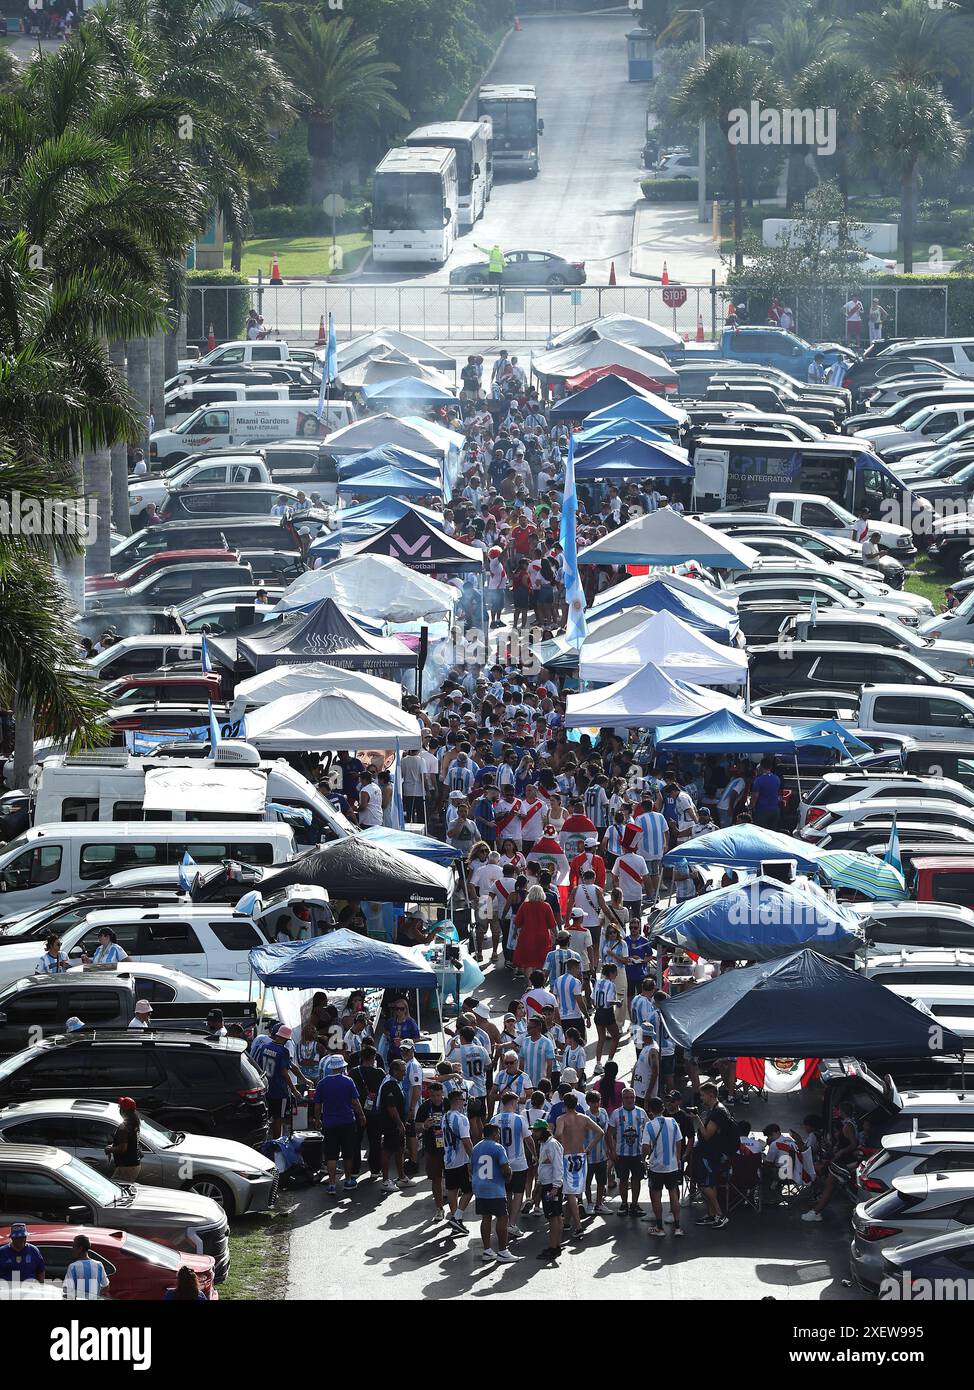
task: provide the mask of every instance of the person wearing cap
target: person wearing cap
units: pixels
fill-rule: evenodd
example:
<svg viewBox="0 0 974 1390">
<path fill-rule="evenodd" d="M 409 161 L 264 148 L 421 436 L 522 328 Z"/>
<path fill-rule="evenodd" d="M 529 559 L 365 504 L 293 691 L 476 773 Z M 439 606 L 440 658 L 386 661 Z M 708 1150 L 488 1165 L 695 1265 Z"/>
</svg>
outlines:
<svg viewBox="0 0 974 1390">
<path fill-rule="evenodd" d="M 596 884 L 603 893 L 606 885 L 606 866 L 603 858 L 598 852 L 599 836 L 595 834 L 585 837 L 583 849 L 569 862 L 569 886 L 574 887 L 580 880 L 585 870 L 589 868 L 594 870 Z"/>
<path fill-rule="evenodd" d="M 117 1102 L 121 1115 L 121 1122 L 116 1130 L 111 1143 L 106 1150 L 113 1163 L 112 1178 L 124 1187 L 138 1182 L 141 1172 L 142 1160 L 139 1146 L 140 1122 L 136 1100 L 127 1096 L 121 1096 Z"/>
<path fill-rule="evenodd" d="M 31 1280 L 41 1283 L 45 1280 L 45 1263 L 41 1249 L 29 1243 L 29 1231 L 25 1223 L 15 1222 L 10 1226 L 10 1236 L 7 1243 L 0 1245 L 0 1279 L 9 1284 L 18 1283 Z"/>
<path fill-rule="evenodd" d="M 259 1064 L 267 1084 L 267 1103 L 271 1118 L 271 1138 L 281 1138 L 289 1099 L 296 1105 L 303 1101 L 302 1086 L 304 1082 L 294 1062 L 289 1044 L 292 1036 L 292 1028 L 280 1024 L 259 1054 Z"/>
<path fill-rule="evenodd" d="M 145 1030 L 149 1029 L 150 1018 L 153 1010 L 149 1001 L 145 999 L 138 999 L 135 1004 L 133 1017 L 127 1027 L 132 1030 Z"/>
<path fill-rule="evenodd" d="M 99 944 L 90 958 L 90 963 L 98 965 L 115 965 L 128 959 L 128 953 L 118 944 L 115 932 L 106 926 L 98 931 Z M 89 963 L 89 958 L 83 954 L 82 959 L 84 963 Z"/>
<path fill-rule="evenodd" d="M 227 1037 L 227 1030 L 225 1026 L 223 1013 L 222 1009 L 214 1007 L 208 1011 L 206 1021 L 206 1037 L 208 1041 L 216 1041 Z"/>
<path fill-rule="evenodd" d="M 360 1158 L 360 1134 L 366 1123 L 356 1084 L 347 1074 L 347 1064 L 341 1054 L 333 1054 L 323 1060 L 321 1077 L 315 1089 L 313 1099 L 315 1123 L 321 1128 L 328 1181 L 326 1191 L 329 1196 L 337 1196 L 337 1161 L 341 1157 L 344 1170 L 344 1191 L 354 1191 Z"/>
<path fill-rule="evenodd" d="M 81 1018 L 77 1016 L 70 1016 L 65 1023 L 65 1033 L 73 1033 L 83 1030 L 86 1026 Z"/>
</svg>

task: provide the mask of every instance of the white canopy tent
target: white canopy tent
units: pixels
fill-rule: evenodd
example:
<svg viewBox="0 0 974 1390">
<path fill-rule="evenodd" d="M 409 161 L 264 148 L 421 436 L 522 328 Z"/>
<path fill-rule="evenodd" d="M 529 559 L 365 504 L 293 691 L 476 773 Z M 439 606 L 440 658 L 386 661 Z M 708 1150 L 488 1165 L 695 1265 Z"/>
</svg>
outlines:
<svg viewBox="0 0 974 1390">
<path fill-rule="evenodd" d="M 397 709 L 401 707 L 402 688 L 397 682 L 334 666 L 324 662 L 299 665 L 287 664 L 272 667 L 237 684 L 234 694 L 234 706 L 262 706 L 286 696 L 330 693 L 338 688 L 347 692 L 365 694 L 392 704 Z"/>
<path fill-rule="evenodd" d="M 655 349 L 663 348 L 682 347 L 683 343 L 679 334 L 674 330 L 655 323 L 646 318 L 620 313 L 607 315 L 564 331 L 554 338 L 552 346 L 554 350 L 605 339 L 651 352 Z"/>
<path fill-rule="evenodd" d="M 145 773 L 143 810 L 151 820 L 153 812 L 170 815 L 174 806 L 190 814 L 217 816 L 230 814 L 262 818 L 265 813 L 267 774 L 265 770 L 247 767 L 215 766 L 207 762 L 187 768 L 150 768 Z"/>
<path fill-rule="evenodd" d="M 449 450 L 448 441 L 434 435 L 431 429 L 419 426 L 389 413 L 380 413 L 362 418 L 331 433 L 327 438 L 327 451 L 336 455 L 363 453 L 382 447 L 402 447 L 434 459 L 442 459 Z M 463 436 L 453 436 L 463 446 Z"/>
<path fill-rule="evenodd" d="M 330 596 L 341 606 L 374 617 L 397 623 L 452 614 L 458 594 L 454 588 L 428 576 L 418 573 L 391 556 L 364 554 L 337 559 L 321 569 L 302 573 L 285 591 L 274 610 L 278 614 L 311 607 Z"/>
<path fill-rule="evenodd" d="M 748 659 L 743 651 L 717 643 L 702 633 L 691 628 L 670 612 L 660 611 L 628 631 L 607 636 L 597 632 L 594 642 L 590 634 L 581 647 L 579 676 L 585 682 L 611 682 L 625 679 L 645 664 L 651 664 L 674 679 L 704 685 L 746 685 L 748 673 Z"/>
<path fill-rule="evenodd" d="M 603 338 L 597 340 L 556 349 L 540 354 L 532 358 L 532 372 L 541 377 L 569 378 L 591 369 L 602 367 L 626 367 L 664 385 L 676 385 L 679 377 L 672 366 L 662 358 L 627 344 Z"/>
<path fill-rule="evenodd" d="M 695 559 L 707 568 L 748 570 L 759 560 L 758 552 L 742 543 L 670 508 L 663 508 L 651 513 L 644 513 L 603 537 L 579 552 L 578 562 L 593 564 L 673 565 Z"/>
<path fill-rule="evenodd" d="M 400 351 L 389 349 L 376 356 L 372 356 L 339 371 L 342 385 L 349 389 L 357 389 L 363 386 L 407 377 L 418 380 L 447 391 L 454 390 L 454 383 L 446 374 Z"/>
<path fill-rule="evenodd" d="M 262 706 L 246 717 L 246 739 L 263 751 L 272 752 L 378 749 L 408 749 L 421 747 L 420 725 L 417 719 L 383 699 L 357 691 L 336 688 L 324 694 L 287 695 Z"/>
<path fill-rule="evenodd" d="M 456 373 L 456 359 L 430 343 L 416 336 L 396 330 L 386 328 L 363 334 L 338 346 L 337 363 L 340 378 L 344 379 L 344 369 L 363 361 L 394 351 L 433 368 Z"/>
<path fill-rule="evenodd" d="M 635 606 L 593 621 L 588 628 L 588 640 L 600 642 L 609 638 L 620 638 L 642 625 L 653 616 L 653 610 L 640 606 Z M 551 661 L 570 652 L 577 652 L 577 644 L 569 641 L 565 634 L 536 644 L 530 651 L 544 667 Z"/>
<path fill-rule="evenodd" d="M 608 686 L 567 696 L 565 727 L 654 728 L 702 716 L 722 708 L 742 709 L 741 702 L 713 692 L 701 690 L 678 682 L 651 664 Z"/>
</svg>

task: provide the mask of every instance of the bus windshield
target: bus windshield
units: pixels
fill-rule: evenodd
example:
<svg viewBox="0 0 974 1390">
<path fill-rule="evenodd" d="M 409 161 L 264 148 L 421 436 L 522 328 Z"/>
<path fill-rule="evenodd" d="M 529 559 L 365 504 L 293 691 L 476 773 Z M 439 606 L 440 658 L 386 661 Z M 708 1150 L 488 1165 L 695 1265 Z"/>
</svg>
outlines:
<svg viewBox="0 0 974 1390">
<path fill-rule="evenodd" d="M 482 103 L 482 114 L 491 117 L 493 124 L 493 135 L 495 146 L 499 142 L 508 142 L 513 145 L 533 147 L 536 143 L 537 133 L 536 102 L 525 100 L 519 101 L 486 101 Z"/>
<path fill-rule="evenodd" d="M 437 174 L 384 172 L 375 176 L 373 224 L 376 228 L 393 231 L 416 231 L 438 229 L 443 226 L 443 196 L 442 181 Z"/>
</svg>

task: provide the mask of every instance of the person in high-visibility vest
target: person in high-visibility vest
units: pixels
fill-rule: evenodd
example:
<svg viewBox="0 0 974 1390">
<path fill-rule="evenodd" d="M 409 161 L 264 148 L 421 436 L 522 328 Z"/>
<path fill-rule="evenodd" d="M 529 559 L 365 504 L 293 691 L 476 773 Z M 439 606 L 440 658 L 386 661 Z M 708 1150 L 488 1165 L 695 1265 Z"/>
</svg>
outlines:
<svg viewBox="0 0 974 1390">
<path fill-rule="evenodd" d="M 500 246 L 496 243 L 489 249 L 485 248 L 475 244 L 476 248 L 482 251 L 488 258 L 488 270 L 491 283 L 499 287 L 501 285 L 505 263 L 504 254 Z"/>
</svg>

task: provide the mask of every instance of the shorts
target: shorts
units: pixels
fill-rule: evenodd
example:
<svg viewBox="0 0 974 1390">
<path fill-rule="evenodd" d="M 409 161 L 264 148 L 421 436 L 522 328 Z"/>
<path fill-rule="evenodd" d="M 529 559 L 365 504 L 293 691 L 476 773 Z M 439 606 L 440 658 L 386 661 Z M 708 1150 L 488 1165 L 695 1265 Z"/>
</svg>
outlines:
<svg viewBox="0 0 974 1390">
<path fill-rule="evenodd" d="M 465 1193 L 472 1193 L 472 1186 L 470 1168 L 469 1164 L 465 1164 L 459 1167 L 444 1169 L 444 1176 L 446 1191 L 459 1191 Z"/>
<path fill-rule="evenodd" d="M 488 611 L 493 614 L 500 614 L 503 610 L 505 595 L 504 589 L 486 589 L 486 602 Z"/>
<path fill-rule="evenodd" d="M 556 1188 L 549 1184 L 541 1187 L 542 1208 L 544 1216 L 548 1218 L 560 1216 L 563 1212 L 564 1194 L 562 1188 Z"/>
<path fill-rule="evenodd" d="M 594 1021 L 597 1026 L 610 1027 L 615 1024 L 615 1013 L 613 1007 L 600 1007 L 595 1009 L 594 1014 Z"/>
<path fill-rule="evenodd" d="M 360 1147 L 358 1125 L 350 1124 L 324 1127 L 322 1131 L 324 1158 L 333 1161 L 341 1157 L 346 1164 L 358 1158 Z"/>
<path fill-rule="evenodd" d="M 480 1216 L 501 1217 L 507 1217 L 507 1203 L 505 1198 L 482 1198 L 478 1197 L 475 1201 L 476 1214 Z"/>
<path fill-rule="evenodd" d="M 725 1164 L 723 1157 L 716 1157 L 712 1158 L 696 1149 L 693 1156 L 693 1175 L 698 1185 L 707 1188 L 716 1187 L 719 1175 Z"/>
<path fill-rule="evenodd" d="M 671 1053 L 660 1057 L 660 1075 L 664 1078 L 672 1077 L 675 1073 L 675 1053 Z"/>
<path fill-rule="evenodd" d="M 659 1192 L 679 1187 L 681 1180 L 681 1175 L 678 1169 L 661 1172 L 650 1170 L 648 1174 L 650 1189 Z"/>
<path fill-rule="evenodd" d="M 506 1187 L 509 1194 L 523 1193 L 525 1189 L 527 1174 L 527 1170 L 513 1170 L 510 1179 L 506 1182 Z"/>
<path fill-rule="evenodd" d="M 581 1196 L 585 1190 L 587 1171 L 587 1157 L 583 1154 L 568 1154 L 564 1156 L 564 1191 L 566 1196 Z"/>
<path fill-rule="evenodd" d="M 404 1121 L 405 1129 L 405 1137 L 408 1139 L 415 1139 L 417 1134 L 415 1122 L 411 1120 Z"/>
<path fill-rule="evenodd" d="M 588 1179 L 594 1178 L 598 1184 L 605 1184 L 607 1177 L 607 1160 L 589 1161 L 588 1170 Z"/>
<path fill-rule="evenodd" d="M 620 1181 L 638 1181 L 643 1177 L 644 1169 L 642 1158 L 637 1156 L 619 1156 L 613 1161 L 617 1176 Z"/>
<path fill-rule="evenodd" d="M 272 1098 L 268 1097 L 266 1101 L 269 1114 L 272 1119 L 279 1119 L 284 1117 L 287 1112 L 287 1097 Z"/>
<path fill-rule="evenodd" d="M 560 1020 L 563 1030 L 567 1031 L 568 1028 L 572 1028 L 578 1031 L 580 1038 L 584 1039 L 586 1035 L 586 1021 L 584 1017 L 578 1016 Z"/>
<path fill-rule="evenodd" d="M 386 1129 L 381 1132 L 381 1147 L 388 1152 L 395 1153 L 403 1150 L 405 1142 L 405 1137 L 402 1131 L 395 1129 Z"/>
<path fill-rule="evenodd" d="M 486 1117 L 486 1102 L 484 1098 L 471 1097 L 468 1102 L 467 1113 L 469 1118 Z"/>
<path fill-rule="evenodd" d="M 543 605 L 551 605 L 554 601 L 554 586 L 542 584 L 536 592 L 536 603 Z"/>
</svg>

